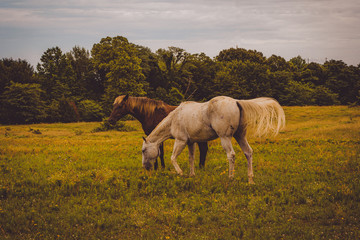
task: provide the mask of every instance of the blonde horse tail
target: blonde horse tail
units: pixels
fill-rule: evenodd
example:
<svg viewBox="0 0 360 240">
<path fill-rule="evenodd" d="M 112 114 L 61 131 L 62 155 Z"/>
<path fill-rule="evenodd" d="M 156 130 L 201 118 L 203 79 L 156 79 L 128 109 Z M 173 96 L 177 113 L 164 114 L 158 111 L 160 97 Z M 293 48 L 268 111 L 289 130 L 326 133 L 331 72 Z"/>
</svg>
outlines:
<svg viewBox="0 0 360 240">
<path fill-rule="evenodd" d="M 250 133 L 255 136 L 261 137 L 269 135 L 277 135 L 281 129 L 285 127 L 285 114 L 283 109 L 279 103 L 275 99 L 263 97 L 258 98 L 247 100 L 236 100 L 241 112 L 241 116 L 240 123 Z"/>
</svg>

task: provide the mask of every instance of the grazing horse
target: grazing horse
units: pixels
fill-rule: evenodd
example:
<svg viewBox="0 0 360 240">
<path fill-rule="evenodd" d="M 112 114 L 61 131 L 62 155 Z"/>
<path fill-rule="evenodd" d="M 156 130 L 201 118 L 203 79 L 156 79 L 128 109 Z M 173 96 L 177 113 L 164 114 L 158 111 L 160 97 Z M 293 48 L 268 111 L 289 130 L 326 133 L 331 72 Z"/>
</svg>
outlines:
<svg viewBox="0 0 360 240">
<path fill-rule="evenodd" d="M 254 135 L 262 136 L 271 133 L 276 135 L 285 124 L 285 115 L 283 109 L 277 101 L 271 98 L 259 98 L 248 100 L 238 100 L 228 97 L 221 96 L 213 98 L 209 101 L 204 103 L 190 102 L 184 102 L 167 116 L 151 133 L 143 142 L 142 153 L 142 163 L 145 168 L 149 168 L 154 160 L 159 154 L 159 145 L 170 137 L 175 139 L 171 161 L 177 173 L 182 175 L 182 171 L 177 163 L 176 158 L 188 144 L 189 153 L 190 175 L 195 175 L 194 168 L 194 142 L 202 142 L 220 138 L 222 146 L 226 152 L 229 163 L 229 177 L 232 178 L 234 174 L 235 153 L 230 140 L 234 137 L 246 156 L 248 163 L 248 175 L 249 183 L 254 183 L 253 178 L 252 157 L 253 151 L 247 141 L 246 136 L 247 130 L 252 130 Z"/>
<path fill-rule="evenodd" d="M 112 124 L 116 123 L 119 119 L 128 114 L 129 114 L 136 118 L 142 125 L 145 134 L 149 135 L 162 120 L 172 111 L 178 107 L 176 106 L 172 106 L 167 104 L 162 101 L 155 100 L 144 97 L 132 97 L 128 95 L 123 95 L 116 98 L 114 103 L 112 112 L 108 120 Z M 207 142 L 199 142 L 200 156 L 200 161 L 199 166 L 204 168 L 206 155 L 208 149 Z M 164 169 L 165 166 L 164 159 L 164 155 L 163 144 L 159 144 L 161 164 Z M 159 168 L 158 167 L 157 158 L 154 165 L 155 169 Z"/>
</svg>

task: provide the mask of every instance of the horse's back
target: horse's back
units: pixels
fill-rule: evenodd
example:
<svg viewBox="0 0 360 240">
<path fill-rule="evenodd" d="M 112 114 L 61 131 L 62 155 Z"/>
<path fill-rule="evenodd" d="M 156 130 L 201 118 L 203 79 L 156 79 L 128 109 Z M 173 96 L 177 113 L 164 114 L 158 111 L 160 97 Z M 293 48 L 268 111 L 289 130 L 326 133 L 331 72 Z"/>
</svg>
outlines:
<svg viewBox="0 0 360 240">
<path fill-rule="evenodd" d="M 225 135 L 232 136 L 239 126 L 240 112 L 235 100 L 229 97 L 220 96 L 214 98 L 209 101 L 204 103 L 190 102 L 183 102 L 174 112 L 175 117 L 174 121 L 173 132 L 182 138 L 187 138 L 193 141 L 205 141 L 217 138 L 219 136 Z"/>
<path fill-rule="evenodd" d="M 207 108 L 207 103 L 185 102 L 181 104 L 180 103 L 179 107 L 169 114 L 173 116 L 171 130 L 172 134 L 175 138 L 180 139 L 185 141 L 196 142 L 207 141 L 209 138 L 214 139 L 216 138 L 216 134 L 211 128 L 209 120 L 204 113 Z"/>
</svg>

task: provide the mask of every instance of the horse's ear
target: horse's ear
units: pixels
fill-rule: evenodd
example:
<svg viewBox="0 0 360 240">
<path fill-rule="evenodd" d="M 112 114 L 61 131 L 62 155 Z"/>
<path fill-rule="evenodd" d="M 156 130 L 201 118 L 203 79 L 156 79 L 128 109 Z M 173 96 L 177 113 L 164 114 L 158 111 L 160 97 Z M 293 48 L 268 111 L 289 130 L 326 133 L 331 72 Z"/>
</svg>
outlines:
<svg viewBox="0 0 360 240">
<path fill-rule="evenodd" d="M 124 98 L 123 100 L 124 102 L 127 101 L 127 100 L 129 96 L 129 94 L 127 94 Z"/>
<path fill-rule="evenodd" d="M 146 144 L 146 138 L 144 137 L 142 137 L 145 142 Z"/>
</svg>

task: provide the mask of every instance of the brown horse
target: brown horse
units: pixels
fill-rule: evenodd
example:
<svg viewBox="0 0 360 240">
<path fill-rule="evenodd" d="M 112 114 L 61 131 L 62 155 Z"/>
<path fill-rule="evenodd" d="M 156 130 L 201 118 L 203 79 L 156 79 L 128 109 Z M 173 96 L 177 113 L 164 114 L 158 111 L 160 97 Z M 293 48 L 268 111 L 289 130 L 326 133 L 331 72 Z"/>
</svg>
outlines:
<svg viewBox="0 0 360 240">
<path fill-rule="evenodd" d="M 116 98 L 114 104 L 112 112 L 108 120 L 112 124 L 116 123 L 119 119 L 128 114 L 129 114 L 136 118 L 142 125 L 145 134 L 149 135 L 162 120 L 172 111 L 178 107 L 176 106 L 172 106 L 167 104 L 162 101 L 155 100 L 144 97 L 132 97 L 128 95 L 123 95 Z M 205 167 L 205 161 L 208 148 L 207 142 L 198 142 L 200 153 L 200 160 L 199 164 L 200 168 Z M 164 158 L 164 154 L 163 143 L 160 146 L 160 156 L 161 164 L 163 168 L 165 167 Z M 158 168 L 157 158 L 153 167 L 156 169 Z"/>
</svg>

